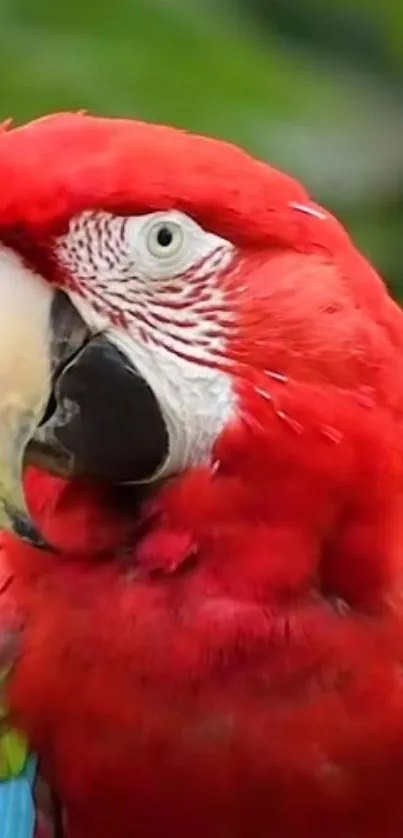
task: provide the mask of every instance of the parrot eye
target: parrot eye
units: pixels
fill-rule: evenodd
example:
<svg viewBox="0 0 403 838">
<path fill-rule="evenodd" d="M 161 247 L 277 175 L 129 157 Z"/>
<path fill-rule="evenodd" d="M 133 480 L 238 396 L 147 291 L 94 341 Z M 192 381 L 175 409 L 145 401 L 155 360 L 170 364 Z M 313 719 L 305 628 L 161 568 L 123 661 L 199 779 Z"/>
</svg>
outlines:
<svg viewBox="0 0 403 838">
<path fill-rule="evenodd" d="M 151 225 L 147 233 L 147 247 L 152 256 L 159 259 L 165 259 L 177 255 L 181 248 L 184 242 L 184 233 L 181 225 L 177 222 L 167 220 L 163 220 Z"/>
<path fill-rule="evenodd" d="M 230 242 L 202 228 L 189 216 L 177 210 L 167 210 L 136 216 L 115 216 L 109 213 L 88 211 L 71 219 L 68 232 L 55 241 L 55 254 L 62 265 L 85 290 L 87 296 L 100 285 L 96 292 L 97 306 L 101 297 L 106 305 L 110 294 L 114 309 L 119 297 L 125 309 L 131 294 L 141 294 L 143 286 L 136 284 L 152 280 L 161 281 L 183 276 L 197 265 L 201 276 L 219 272 L 231 262 L 235 249 Z"/>
<path fill-rule="evenodd" d="M 220 268 L 221 260 L 226 262 L 230 260 L 233 250 L 230 243 L 204 230 L 190 217 L 176 210 L 152 213 L 141 217 L 131 217 L 127 222 L 125 233 L 130 255 L 134 262 L 136 272 L 138 276 L 142 275 L 150 279 L 161 280 L 170 279 L 175 276 L 183 275 L 195 265 L 203 263 L 208 273 L 208 262 L 217 258 L 217 267 Z"/>
</svg>

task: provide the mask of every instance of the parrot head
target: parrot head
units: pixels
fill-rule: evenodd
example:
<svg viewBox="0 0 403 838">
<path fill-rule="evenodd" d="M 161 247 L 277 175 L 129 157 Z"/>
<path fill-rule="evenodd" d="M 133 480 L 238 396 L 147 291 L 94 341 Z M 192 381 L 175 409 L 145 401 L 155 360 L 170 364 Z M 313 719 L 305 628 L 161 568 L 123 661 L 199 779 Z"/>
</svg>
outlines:
<svg viewBox="0 0 403 838">
<path fill-rule="evenodd" d="M 46 117 L 20 128 L 3 131 L 0 140 L 0 470 L 1 525 L 38 547 L 63 549 L 63 538 L 50 527 L 57 486 L 115 487 L 122 507 L 125 491 L 142 497 L 188 474 L 187 517 L 193 532 L 199 519 L 224 527 L 226 519 L 248 515 L 254 526 L 272 525 L 280 540 L 295 532 L 311 557 L 302 574 L 312 574 L 319 546 L 331 541 L 342 520 L 358 520 L 357 530 L 339 547 L 344 556 L 367 551 L 379 509 L 390 509 L 389 491 L 401 478 L 401 452 L 397 440 L 402 404 L 403 317 L 379 278 L 354 247 L 340 224 L 312 200 L 300 183 L 226 143 L 161 126 L 75 114 Z M 386 514 L 390 533 L 395 525 L 395 511 Z M 377 480 L 378 472 L 394 479 Z"/>
</svg>

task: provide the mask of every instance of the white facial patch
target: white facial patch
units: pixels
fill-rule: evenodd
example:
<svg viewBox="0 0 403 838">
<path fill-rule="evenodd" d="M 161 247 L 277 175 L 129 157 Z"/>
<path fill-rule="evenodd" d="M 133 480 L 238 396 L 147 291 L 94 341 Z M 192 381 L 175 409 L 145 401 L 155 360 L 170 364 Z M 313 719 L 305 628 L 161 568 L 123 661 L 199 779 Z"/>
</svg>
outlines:
<svg viewBox="0 0 403 838">
<path fill-rule="evenodd" d="M 194 465 L 210 463 L 213 444 L 235 411 L 230 377 L 218 367 L 225 356 L 226 341 L 234 324 L 218 279 L 231 264 L 236 254 L 234 246 L 226 240 L 204 230 L 189 217 L 177 210 L 134 217 L 121 217 L 102 212 L 82 214 L 71 221 L 68 233 L 55 241 L 55 255 L 68 276 L 66 289 L 81 314 L 92 329 L 104 332 L 126 356 L 151 387 L 161 407 L 169 433 L 170 451 L 162 473 L 171 474 Z"/>
</svg>

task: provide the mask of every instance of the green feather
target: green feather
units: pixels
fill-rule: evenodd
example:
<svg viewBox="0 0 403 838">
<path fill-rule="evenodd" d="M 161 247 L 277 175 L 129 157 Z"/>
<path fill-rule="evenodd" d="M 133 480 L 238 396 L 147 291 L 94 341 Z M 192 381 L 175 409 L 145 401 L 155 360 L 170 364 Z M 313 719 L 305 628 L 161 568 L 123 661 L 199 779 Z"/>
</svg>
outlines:
<svg viewBox="0 0 403 838">
<path fill-rule="evenodd" d="M 8 715 L 6 705 L 0 698 L 0 782 L 16 778 L 23 772 L 26 766 L 29 755 L 28 745 L 25 737 L 18 731 L 9 727 L 7 723 Z M 9 671 L 5 671 L 0 672 L 0 689 L 4 684 Z"/>
<path fill-rule="evenodd" d="M 24 771 L 29 755 L 28 746 L 25 737 L 16 730 L 10 729 L 0 733 L 0 783 L 17 777 Z"/>
</svg>

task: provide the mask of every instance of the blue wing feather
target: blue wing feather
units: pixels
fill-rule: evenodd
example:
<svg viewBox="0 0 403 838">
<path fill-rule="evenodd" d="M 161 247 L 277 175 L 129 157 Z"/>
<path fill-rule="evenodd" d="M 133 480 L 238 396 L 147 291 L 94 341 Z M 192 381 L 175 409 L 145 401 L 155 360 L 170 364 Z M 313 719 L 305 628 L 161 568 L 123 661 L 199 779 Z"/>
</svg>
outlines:
<svg viewBox="0 0 403 838">
<path fill-rule="evenodd" d="M 33 787 L 36 771 L 36 760 L 31 756 L 23 773 L 17 778 L 0 783 L 0 838 L 33 838 L 35 830 L 35 819 L 36 821 Z"/>
</svg>

